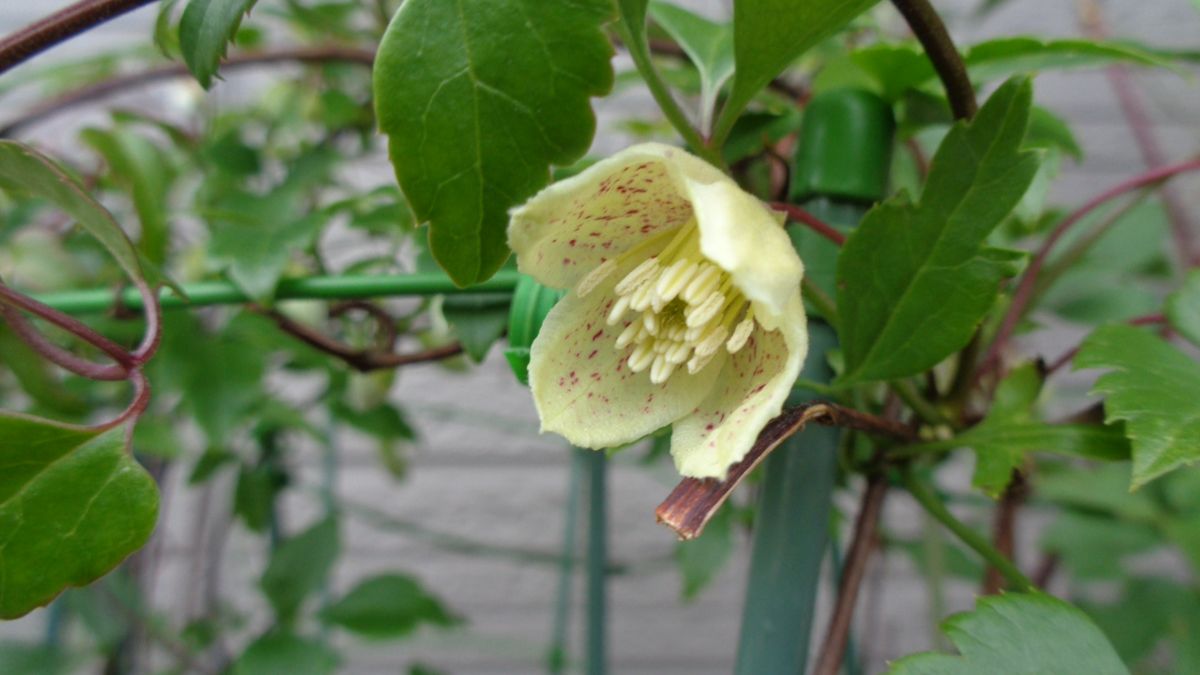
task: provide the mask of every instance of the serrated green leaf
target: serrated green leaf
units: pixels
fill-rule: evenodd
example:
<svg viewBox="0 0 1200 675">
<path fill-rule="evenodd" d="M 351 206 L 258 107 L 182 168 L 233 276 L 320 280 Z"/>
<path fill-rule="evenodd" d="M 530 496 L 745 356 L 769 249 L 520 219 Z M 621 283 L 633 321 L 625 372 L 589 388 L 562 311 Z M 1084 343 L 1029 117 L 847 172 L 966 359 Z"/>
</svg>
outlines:
<svg viewBox="0 0 1200 675">
<path fill-rule="evenodd" d="M 465 286 L 488 279 L 509 257 L 506 236 L 508 212 L 550 181 L 550 165 L 568 165 L 584 155 L 597 127 L 589 98 L 607 93 L 613 84 L 612 47 L 600 27 L 614 15 L 611 0 L 581 0 L 548 3 L 531 0 L 408 0 L 395 15 L 380 45 L 374 73 L 374 92 L 380 128 L 389 138 L 389 154 L 401 186 L 418 219 L 429 224 L 430 247 L 436 259 L 458 285 Z"/>
<path fill-rule="evenodd" d="M 1200 270 L 1193 270 L 1187 277 L 1181 287 L 1169 295 L 1166 302 L 1166 314 L 1172 326 L 1184 337 L 1196 345 L 1200 345 Z"/>
<path fill-rule="evenodd" d="M 272 554 L 271 560 L 260 581 L 261 587 L 275 610 L 278 621 L 289 625 L 295 618 L 305 599 L 323 583 L 340 551 L 338 521 L 331 517 L 319 522 L 308 529 L 284 541 Z"/>
<path fill-rule="evenodd" d="M 1128 325 L 1109 325 L 1096 330 L 1084 342 L 1074 361 L 1075 368 L 1101 368 L 1111 371 L 1099 377 L 1091 393 L 1105 396 L 1106 422 L 1125 421 L 1126 433 L 1132 443 L 1133 471 L 1131 488 L 1135 489 L 1173 469 L 1200 460 L 1200 365 L 1161 339 L 1143 330 Z"/>
<path fill-rule="evenodd" d="M 232 675 L 332 675 L 337 669 L 340 660 L 338 654 L 323 644 L 288 633 L 270 633 L 254 641 L 238 659 L 232 669 Z"/>
<path fill-rule="evenodd" d="M 970 124 L 956 124 L 940 145 L 919 204 L 911 204 L 904 193 L 871 210 L 843 247 L 838 260 L 838 302 L 841 337 L 846 366 L 842 382 L 895 378 L 914 374 L 932 366 L 964 346 L 995 299 L 997 286 L 1009 268 L 992 254 L 984 255 L 984 240 L 1021 199 L 1038 169 L 1037 155 L 1020 150 L 1029 117 L 1031 90 L 1029 80 L 1012 80 L 996 91 Z"/>
<path fill-rule="evenodd" d="M 675 557 L 683 580 L 682 595 L 685 600 L 693 600 L 723 568 L 729 559 L 734 547 L 734 511 L 728 505 L 720 509 L 705 527 L 702 536 L 690 541 L 680 541 L 676 543 Z"/>
<path fill-rule="evenodd" d="M 1061 39 L 1045 40 L 1028 37 L 1007 37 L 980 43 L 967 50 L 963 58 L 974 81 L 989 81 L 1020 74 L 1025 74 L 1054 69 L 1096 68 L 1118 63 L 1148 66 L 1170 66 L 1169 62 L 1151 52 L 1130 44 L 1079 39 Z"/>
<path fill-rule="evenodd" d="M 31 148 L 15 142 L 0 140 L 0 189 L 17 191 L 46 199 L 69 215 L 83 228 L 105 247 L 130 279 L 142 279 L 146 276 L 133 245 L 110 213 L 89 195 L 81 185 L 53 162 Z M 155 279 L 149 278 L 150 283 L 156 283 Z"/>
<path fill-rule="evenodd" d="M 253 8 L 257 0 L 190 0 L 181 18 L 179 37 L 180 49 L 186 65 L 200 84 L 206 89 L 211 86 L 212 80 L 226 51 L 227 44 L 232 41 L 244 16 Z"/>
<path fill-rule="evenodd" d="M 697 69 L 700 77 L 700 130 L 706 134 L 711 127 L 711 118 L 721 89 L 734 72 L 733 25 L 716 23 L 673 4 L 655 0 L 649 4 L 649 12 L 654 21 L 680 45 Z"/>
<path fill-rule="evenodd" d="M 362 581 L 348 593 L 321 613 L 321 618 L 328 623 L 340 626 L 364 637 L 382 639 L 403 637 L 425 624 L 446 627 L 457 625 L 461 621 L 445 610 L 439 601 L 424 590 L 415 579 L 401 574 L 385 574 Z"/>
<path fill-rule="evenodd" d="M 72 427 L 25 416 L 0 413 L 0 534 L 0 619 L 16 618 L 50 601 L 68 586 L 83 586 L 104 575 L 146 542 L 157 519 L 158 494 L 154 480 L 133 460 L 125 444 L 126 429 L 120 428 L 103 433 L 80 427 Z"/>
<path fill-rule="evenodd" d="M 1061 675 L 1083 673 L 1090 675 L 1130 675 L 1105 636 L 1082 611 L 1058 599 L 1042 594 L 1009 593 L 980 599 L 974 611 L 955 615 L 943 622 L 942 629 L 958 649 L 961 655 L 925 653 L 908 656 L 892 664 L 888 675 Z"/>
<path fill-rule="evenodd" d="M 741 112 L 758 92 L 812 46 L 835 32 L 875 4 L 878 0 L 810 0 L 801 4 L 790 0 L 740 0 L 734 4 L 734 45 L 736 68 L 732 88 L 718 123 L 718 136 L 723 136 L 720 130 L 728 130 Z"/>
</svg>

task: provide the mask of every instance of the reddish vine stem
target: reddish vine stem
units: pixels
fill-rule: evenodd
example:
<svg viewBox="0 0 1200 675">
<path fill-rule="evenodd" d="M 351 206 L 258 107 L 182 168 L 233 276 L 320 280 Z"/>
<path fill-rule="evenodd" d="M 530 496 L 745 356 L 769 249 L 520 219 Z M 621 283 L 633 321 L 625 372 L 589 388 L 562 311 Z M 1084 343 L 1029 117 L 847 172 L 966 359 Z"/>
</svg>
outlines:
<svg viewBox="0 0 1200 675">
<path fill-rule="evenodd" d="M 993 545 L 1000 554 L 1011 560 L 1015 560 L 1015 538 L 1017 514 L 1026 497 L 1028 489 L 1027 483 L 1019 470 L 1014 470 L 1011 481 L 1002 496 L 995 513 L 993 523 Z M 982 591 L 984 595 L 993 595 L 1001 592 L 1005 584 L 1005 577 L 995 566 L 989 565 L 986 570 Z"/>
<path fill-rule="evenodd" d="M 884 475 L 875 475 L 870 479 L 863 495 L 856 523 L 852 545 L 847 555 L 832 617 L 823 642 L 821 652 L 812 675 L 838 675 L 847 643 L 857 599 L 870 557 L 876 543 L 878 525 L 888 485 Z"/>
<path fill-rule="evenodd" d="M 188 76 L 189 72 L 184 64 L 166 64 L 141 71 L 117 76 L 66 93 L 37 105 L 0 127 L 0 136 L 10 136 L 26 127 L 43 121 L 51 116 L 123 91 L 165 80 Z M 339 62 L 360 64 L 369 67 L 373 64 L 375 53 L 370 50 L 338 46 L 322 46 L 318 47 L 301 47 L 240 54 L 228 57 L 222 63 L 222 70 L 226 71 L 256 66 L 283 63 L 295 63 L 314 64 Z"/>
<path fill-rule="evenodd" d="M 773 202 L 769 205 L 776 210 L 785 212 L 789 218 L 808 227 L 835 244 L 842 247 L 847 237 L 830 225 L 821 220 L 801 207 L 783 202 Z"/>
<path fill-rule="evenodd" d="M 5 319 L 26 342 L 41 355 L 67 370 L 91 379 L 112 381 L 125 379 L 130 371 L 138 366 L 136 359 L 121 347 L 78 320 L 28 297 L 0 283 L 0 301 Z M 21 310 L 60 328 L 98 349 L 114 360 L 116 364 L 97 364 L 82 359 L 50 342 L 23 316 L 15 310 Z"/>
<path fill-rule="evenodd" d="M 35 22 L 0 40 L 0 74 L 59 43 L 119 16 L 158 0 L 83 0 Z"/>
<path fill-rule="evenodd" d="M 893 0 L 893 4 L 903 17 L 922 46 L 941 80 L 955 118 L 962 120 L 973 118 L 978 108 L 973 86 L 964 63 L 943 22 L 928 0 Z"/>
<path fill-rule="evenodd" d="M 1179 174 L 1200 169 L 1200 158 L 1152 170 L 1118 184 L 1094 197 L 1070 214 L 1060 222 L 1037 250 L 1030 264 L 1019 281 L 1012 300 L 999 328 L 987 351 L 977 375 L 979 379 L 999 366 L 1000 356 L 1033 298 L 1038 276 L 1045 264 L 1051 250 L 1067 231 L 1100 206 L 1126 193 L 1159 183 Z"/>
<path fill-rule="evenodd" d="M 1139 91 L 1128 69 L 1120 65 L 1112 65 L 1104 70 L 1147 169 L 1154 169 L 1167 164 L 1168 160 L 1155 136 L 1153 124 L 1144 104 L 1144 98 Z M 1197 251 L 1194 226 L 1177 192 L 1165 186 L 1161 195 L 1177 252 L 1185 267 L 1200 263 L 1200 251 Z M 1089 0 L 1081 4 L 1081 23 L 1086 34 L 1093 39 L 1104 39 L 1109 36 L 1100 5 L 1093 0 Z"/>
</svg>

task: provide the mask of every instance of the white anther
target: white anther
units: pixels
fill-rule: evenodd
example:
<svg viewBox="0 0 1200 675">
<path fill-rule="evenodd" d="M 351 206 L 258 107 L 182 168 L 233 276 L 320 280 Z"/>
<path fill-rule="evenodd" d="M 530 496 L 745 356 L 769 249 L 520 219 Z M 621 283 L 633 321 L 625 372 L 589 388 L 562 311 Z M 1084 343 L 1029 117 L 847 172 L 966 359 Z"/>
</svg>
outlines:
<svg viewBox="0 0 1200 675">
<path fill-rule="evenodd" d="M 696 343 L 695 348 L 696 354 L 704 356 L 716 353 L 729 335 L 728 330 L 723 326 L 717 326 Z"/>
<path fill-rule="evenodd" d="M 605 261 L 583 277 L 576 287 L 577 295 L 582 298 L 586 296 L 606 279 L 615 271 L 617 266 L 615 260 L 610 259 Z"/>
<path fill-rule="evenodd" d="M 620 321 L 624 316 L 630 305 L 630 300 L 629 296 L 622 295 L 617 300 L 610 312 L 607 318 L 607 325 L 613 325 Z"/>
<path fill-rule="evenodd" d="M 674 343 L 668 340 L 656 339 L 654 347 L 655 352 L 659 354 L 664 354 L 672 347 Z"/>
<path fill-rule="evenodd" d="M 712 354 L 702 355 L 698 354 L 694 355 L 687 363 L 687 369 L 690 374 L 694 374 L 698 372 L 711 362 L 714 357 L 716 352 Z"/>
<path fill-rule="evenodd" d="M 664 382 L 669 378 L 676 366 L 676 364 L 666 360 L 662 354 L 655 358 L 651 368 L 650 377 L 651 382 L 655 384 L 660 384 Z"/>
<path fill-rule="evenodd" d="M 694 276 L 680 294 L 680 297 L 690 304 L 696 304 L 698 300 L 707 296 L 719 283 L 721 270 L 712 264 L 700 263 Z"/>
<path fill-rule="evenodd" d="M 651 304 L 653 293 L 653 286 L 647 283 L 640 286 L 634 291 L 630 297 L 631 301 L 630 306 L 634 311 L 642 312 L 649 308 Z"/>
<path fill-rule="evenodd" d="M 685 326 L 675 323 L 665 334 L 665 336 L 674 341 L 683 341 L 686 336 L 687 330 Z"/>
<path fill-rule="evenodd" d="M 744 347 L 751 335 L 756 322 L 752 316 L 746 316 L 737 326 L 726 344 L 726 348 L 729 353 L 735 353 Z"/>
<path fill-rule="evenodd" d="M 644 282 L 652 278 L 658 272 L 658 264 L 656 258 L 648 258 L 636 267 L 630 272 L 615 286 L 614 290 L 616 294 L 621 295 L 627 294 L 639 286 Z"/>
<path fill-rule="evenodd" d="M 624 330 L 618 337 L 615 342 L 615 346 L 618 350 L 622 349 L 638 340 L 643 329 L 642 323 L 635 321 L 628 326 Z"/>
<path fill-rule="evenodd" d="M 693 277 L 699 268 L 699 263 L 680 260 L 677 261 L 660 276 L 655 291 L 657 303 L 664 305 L 677 297 Z"/>
<path fill-rule="evenodd" d="M 681 342 L 675 344 L 666 354 L 666 358 L 670 363 L 679 364 L 688 360 L 691 354 L 691 345 Z"/>
<path fill-rule="evenodd" d="M 642 314 L 642 322 L 647 333 L 651 335 L 658 335 L 660 324 L 658 319 L 658 315 L 652 312 L 646 312 Z"/>
<path fill-rule="evenodd" d="M 652 341 L 643 341 L 634 350 L 627 361 L 630 370 L 636 373 L 646 369 L 652 362 L 656 355 L 654 350 Z"/>
<path fill-rule="evenodd" d="M 718 314 L 725 302 L 725 296 L 718 292 L 714 292 L 698 305 L 690 306 L 687 314 L 686 325 L 690 328 L 701 326 L 705 324 Z"/>
</svg>

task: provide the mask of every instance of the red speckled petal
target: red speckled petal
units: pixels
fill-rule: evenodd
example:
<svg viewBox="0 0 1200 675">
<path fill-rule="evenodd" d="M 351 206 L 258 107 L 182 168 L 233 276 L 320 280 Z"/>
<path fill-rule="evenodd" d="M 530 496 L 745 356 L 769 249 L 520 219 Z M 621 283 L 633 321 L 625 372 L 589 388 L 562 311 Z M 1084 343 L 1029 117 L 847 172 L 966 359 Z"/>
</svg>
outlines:
<svg viewBox="0 0 1200 675">
<path fill-rule="evenodd" d="M 630 443 L 688 414 L 706 395 L 720 371 L 719 364 L 713 364 L 694 375 L 678 370 L 663 384 L 651 384 L 648 370 L 632 373 L 625 362 L 634 348 L 614 349 L 616 338 L 630 322 L 632 315 L 612 326 L 607 325 L 606 318 L 615 300 L 612 287 L 631 266 L 627 266 L 582 299 L 572 290 L 554 308 L 547 318 L 531 348 L 530 385 L 544 432 L 549 431 L 560 434 L 577 447 L 604 448 Z"/>
<path fill-rule="evenodd" d="M 788 305 L 778 330 L 767 331 L 759 327 L 741 350 L 728 359 L 719 379 L 708 396 L 685 418 L 676 423 L 673 428 L 671 452 L 680 473 L 687 477 L 723 479 L 729 466 L 738 461 L 749 451 L 763 427 L 779 413 L 800 371 L 807 348 L 807 331 L 801 297 L 797 292 Z"/>
<path fill-rule="evenodd" d="M 729 180 L 718 171 L 681 150 L 658 144 L 643 144 L 632 147 L 594 165 L 577 175 L 551 185 L 512 212 L 508 233 L 509 245 L 517 256 L 518 268 L 549 287 L 569 288 L 595 267 L 651 237 L 663 234 L 689 222 L 693 216 L 692 206 L 682 187 L 685 175 L 689 181 L 700 175 L 711 180 Z"/>
</svg>

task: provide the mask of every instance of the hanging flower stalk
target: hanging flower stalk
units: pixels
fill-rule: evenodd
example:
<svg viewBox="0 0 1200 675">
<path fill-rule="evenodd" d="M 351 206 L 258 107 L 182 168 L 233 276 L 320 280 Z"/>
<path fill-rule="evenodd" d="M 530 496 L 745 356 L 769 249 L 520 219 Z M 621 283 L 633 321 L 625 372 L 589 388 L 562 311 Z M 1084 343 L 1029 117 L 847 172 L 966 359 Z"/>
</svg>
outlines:
<svg viewBox="0 0 1200 675">
<path fill-rule="evenodd" d="M 802 366 L 807 347 L 806 323 L 800 289 L 803 268 L 777 215 L 718 170 L 681 150 L 658 144 L 643 144 L 630 148 L 542 191 L 512 213 L 507 237 L 521 270 L 549 287 L 571 289 L 548 316 L 531 348 L 530 385 L 543 430 L 559 433 L 576 446 L 600 449 L 630 443 L 668 424 L 673 425 L 671 453 L 682 476 L 719 479 L 749 450 L 763 426 L 778 414 Z"/>
</svg>

